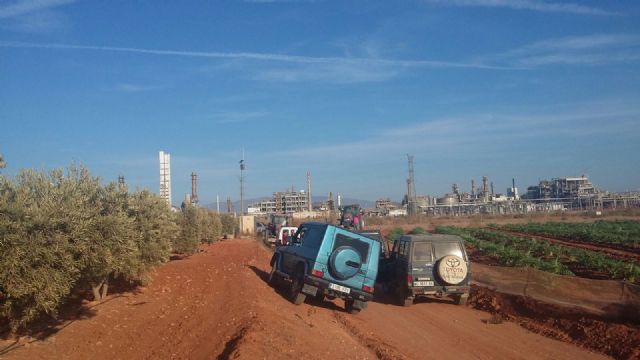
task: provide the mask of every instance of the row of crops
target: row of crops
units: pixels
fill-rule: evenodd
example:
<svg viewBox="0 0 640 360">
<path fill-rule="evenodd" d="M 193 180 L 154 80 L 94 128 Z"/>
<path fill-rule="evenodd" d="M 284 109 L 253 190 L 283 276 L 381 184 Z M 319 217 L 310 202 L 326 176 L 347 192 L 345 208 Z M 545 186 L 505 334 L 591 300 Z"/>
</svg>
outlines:
<svg viewBox="0 0 640 360">
<path fill-rule="evenodd" d="M 625 279 L 632 282 L 640 280 L 640 264 L 636 262 L 618 260 L 601 253 L 592 251 L 552 244 L 548 241 L 525 238 L 486 229 L 462 228 L 448 226 L 436 228 L 437 233 L 459 235 L 469 244 L 475 247 L 483 253 L 495 258 L 500 264 L 507 266 L 522 267 L 526 266 L 556 274 L 575 275 L 576 270 L 585 270 L 607 274 L 610 279 Z"/>
<path fill-rule="evenodd" d="M 627 220 L 615 221 L 601 221 L 590 223 L 562 223 L 558 222 L 515 224 L 499 225 L 501 226 L 492 225 L 496 228 L 525 233 L 565 239 L 577 241 L 589 242 L 597 244 L 601 244 L 616 245 L 633 249 L 640 249 L 640 221 Z"/>
</svg>

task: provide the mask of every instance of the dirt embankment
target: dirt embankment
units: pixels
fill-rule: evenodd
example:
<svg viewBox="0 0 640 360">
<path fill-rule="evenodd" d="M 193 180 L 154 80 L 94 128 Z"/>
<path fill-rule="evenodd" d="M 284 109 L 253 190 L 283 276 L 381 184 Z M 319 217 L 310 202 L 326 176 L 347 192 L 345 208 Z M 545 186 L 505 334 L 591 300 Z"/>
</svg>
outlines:
<svg viewBox="0 0 640 360">
<path fill-rule="evenodd" d="M 469 306 L 494 314 L 491 320 L 498 322 L 505 320 L 513 321 L 525 328 L 539 334 L 571 343 L 612 356 L 617 359 L 640 359 L 640 324 L 628 323 L 613 321 L 567 308 L 539 302 L 533 299 L 499 293 L 483 288 L 474 286 L 469 301 Z"/>
<path fill-rule="evenodd" d="M 603 355 L 532 333 L 511 322 L 495 325 L 487 324 L 488 313 L 454 305 L 445 300 L 422 301 L 409 309 L 379 301 L 373 303 L 357 317 L 344 313 L 342 301 L 293 305 L 265 282 L 269 268 L 270 253 L 251 240 L 233 240 L 202 247 L 203 252 L 182 260 L 173 261 L 160 267 L 150 285 L 135 292 L 111 297 L 105 302 L 93 307 L 94 316 L 64 323 L 52 334 L 42 339 L 23 338 L 18 342 L 4 341 L 0 346 L 0 357 L 11 359 L 89 358 L 100 359 L 212 359 L 258 358 L 275 359 L 322 359 L 331 358 L 354 359 L 422 359 L 426 358 L 527 359 L 542 358 L 565 359 L 602 359 Z"/>
</svg>

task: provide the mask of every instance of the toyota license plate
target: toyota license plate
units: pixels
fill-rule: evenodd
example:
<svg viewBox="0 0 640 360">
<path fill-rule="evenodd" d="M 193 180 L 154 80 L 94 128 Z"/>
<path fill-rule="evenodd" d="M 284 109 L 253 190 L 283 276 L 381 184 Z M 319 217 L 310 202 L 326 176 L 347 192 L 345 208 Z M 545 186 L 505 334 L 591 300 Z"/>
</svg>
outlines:
<svg viewBox="0 0 640 360">
<path fill-rule="evenodd" d="M 335 284 L 331 283 L 329 284 L 329 288 L 348 294 L 350 293 L 350 288 Z"/>
<path fill-rule="evenodd" d="M 415 287 L 421 287 L 434 286 L 434 282 L 432 281 L 415 281 L 414 284 Z"/>
</svg>

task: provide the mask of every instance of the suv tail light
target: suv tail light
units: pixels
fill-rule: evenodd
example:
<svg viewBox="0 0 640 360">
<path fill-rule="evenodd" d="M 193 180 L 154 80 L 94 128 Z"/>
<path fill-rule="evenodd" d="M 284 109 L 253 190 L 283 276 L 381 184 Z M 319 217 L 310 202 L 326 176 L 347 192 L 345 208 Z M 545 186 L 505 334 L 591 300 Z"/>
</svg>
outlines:
<svg viewBox="0 0 640 360">
<path fill-rule="evenodd" d="M 363 285 L 362 288 L 363 291 L 369 293 L 373 294 L 374 292 L 374 288 L 370 287 L 366 285 Z"/>
<path fill-rule="evenodd" d="M 324 275 L 324 273 L 322 271 L 315 269 L 312 270 L 312 275 L 314 275 L 314 276 L 322 278 Z"/>
<path fill-rule="evenodd" d="M 407 284 L 410 286 L 414 285 L 413 284 L 413 277 L 411 275 L 407 275 Z"/>
</svg>

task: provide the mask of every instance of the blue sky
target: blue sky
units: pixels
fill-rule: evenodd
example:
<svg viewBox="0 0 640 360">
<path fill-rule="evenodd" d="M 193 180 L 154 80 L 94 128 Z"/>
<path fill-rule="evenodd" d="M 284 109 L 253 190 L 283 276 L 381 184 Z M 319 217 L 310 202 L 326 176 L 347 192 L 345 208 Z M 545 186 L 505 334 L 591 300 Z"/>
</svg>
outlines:
<svg viewBox="0 0 640 360">
<path fill-rule="evenodd" d="M 601 188 L 614 191 L 640 188 L 640 3 L 632 1 L 486 0 L 359 1 L 198 1 L 194 2 L 33 0 L 4 0 L 0 2 L 0 149 L 9 164 L 3 173 L 12 176 L 21 168 L 47 169 L 67 166 L 72 161 L 82 162 L 107 182 L 124 174 L 130 186 L 158 190 L 158 150 L 172 154 L 173 202 L 177 204 L 190 189 L 190 171 L 198 171 L 200 201 L 239 197 L 239 160 L 244 146 L 247 165 L 247 198 L 264 196 L 289 187 L 305 188 L 306 171 L 312 171 L 314 196 L 338 192 L 350 198 L 374 199 L 386 196 L 398 201 L 406 191 L 407 153 L 415 156 L 416 189 L 419 194 L 443 194 L 456 182 L 467 192 L 472 178 L 488 177 L 502 193 L 514 178 L 521 189 L 541 179 L 586 174 Z"/>
</svg>

